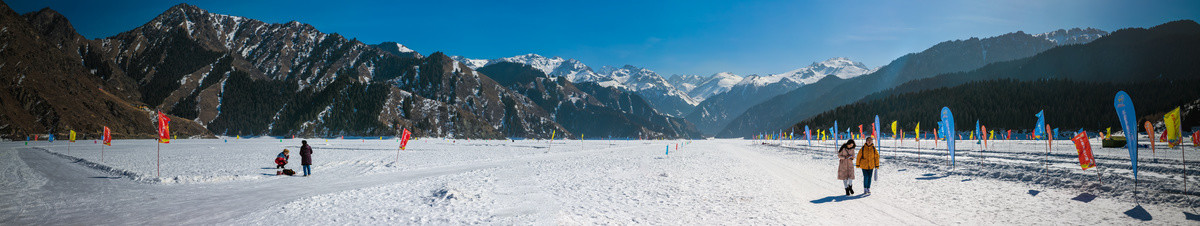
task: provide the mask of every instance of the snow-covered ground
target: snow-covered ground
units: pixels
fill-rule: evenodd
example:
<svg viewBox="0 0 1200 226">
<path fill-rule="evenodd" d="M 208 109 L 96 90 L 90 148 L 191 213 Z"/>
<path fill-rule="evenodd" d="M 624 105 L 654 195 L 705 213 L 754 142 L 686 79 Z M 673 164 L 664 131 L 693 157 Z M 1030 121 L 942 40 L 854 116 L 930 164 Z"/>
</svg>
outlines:
<svg viewBox="0 0 1200 226">
<path fill-rule="evenodd" d="M 985 152 L 972 141 L 958 141 L 957 167 L 950 168 L 944 143 L 922 141 L 920 150 L 910 139 L 901 145 L 889 140 L 882 142 L 883 165 L 870 196 L 843 196 L 841 182 L 835 179 L 834 142 L 815 142 L 811 147 L 800 141 L 702 140 L 698 141 L 496 141 L 425 139 L 410 141 L 408 149 L 397 154 L 397 140 L 309 140 L 314 149 L 313 177 L 276 176 L 272 158 L 285 147 L 293 151 L 289 168 L 299 170 L 298 139 L 177 140 L 161 146 L 161 176 L 156 176 L 156 145 L 153 140 L 117 140 L 101 154 L 101 146 L 86 140 L 69 145 L 65 142 L 0 142 L 0 225 L 61 224 L 353 224 L 422 224 L 445 225 L 472 224 L 637 224 L 662 225 L 731 224 L 798 224 L 807 225 L 896 224 L 919 225 L 944 224 L 1148 224 L 1179 225 L 1200 223 L 1196 201 L 1199 187 L 1195 161 L 1189 161 L 1189 188 L 1183 193 L 1181 149 L 1144 150 L 1140 157 L 1140 192 L 1134 194 L 1126 149 L 1103 149 L 1093 140 L 1104 181 L 1101 185 L 1096 169 L 1080 170 L 1070 141 L 1055 141 L 1051 155 L 1046 155 L 1046 141 L 998 141 Z M 1200 154 L 1187 145 L 1182 148 L 1200 160 Z M 861 172 L 854 188 L 862 192 Z"/>
</svg>

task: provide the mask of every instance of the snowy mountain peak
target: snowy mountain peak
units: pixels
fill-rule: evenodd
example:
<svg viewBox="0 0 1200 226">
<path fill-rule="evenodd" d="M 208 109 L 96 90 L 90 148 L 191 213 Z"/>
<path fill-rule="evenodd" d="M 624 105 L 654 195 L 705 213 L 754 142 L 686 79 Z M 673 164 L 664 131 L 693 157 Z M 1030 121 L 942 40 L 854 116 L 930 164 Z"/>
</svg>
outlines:
<svg viewBox="0 0 1200 226">
<path fill-rule="evenodd" d="M 415 52 L 414 50 L 410 49 L 403 45 L 398 43 L 393 43 L 398 52 L 407 53 L 411 52 Z"/>
<path fill-rule="evenodd" d="M 645 96 L 668 96 L 680 100 L 687 105 L 694 106 L 700 103 L 693 99 L 684 92 L 676 88 L 665 79 L 652 70 L 646 69 L 631 65 L 625 65 L 620 67 L 605 66 L 596 72 L 602 77 L 597 83 L 603 86 L 622 88 L 635 91 L 642 93 L 652 93 L 656 95 L 642 95 Z"/>
<path fill-rule="evenodd" d="M 531 53 L 528 54 L 488 60 L 484 59 L 471 59 L 460 56 L 450 57 L 475 69 L 500 62 L 508 62 L 524 64 L 539 70 L 552 77 L 563 77 L 572 82 L 580 82 L 595 81 L 599 79 L 597 74 L 589 67 L 578 60 L 559 57 L 548 58 L 537 54 Z"/>
<path fill-rule="evenodd" d="M 844 57 L 836 57 L 820 62 L 816 62 L 807 67 L 818 74 L 833 75 L 843 79 L 846 79 L 873 72 L 873 70 L 869 68 L 864 64 L 860 62 L 856 62 Z"/>
<path fill-rule="evenodd" d="M 421 58 L 421 55 L 415 51 L 401 44 L 394 42 L 384 42 L 379 44 L 373 45 L 375 47 L 398 56 L 414 57 Z"/>
<path fill-rule="evenodd" d="M 710 97 L 729 91 L 735 85 L 740 83 L 745 78 L 729 72 L 722 72 L 711 75 L 703 81 L 695 85 L 695 88 L 689 90 L 687 94 L 697 101 L 702 101 Z"/>
<path fill-rule="evenodd" d="M 549 77 L 563 77 L 574 83 L 580 83 L 593 82 L 601 86 L 622 89 L 636 92 L 653 105 L 658 110 L 672 116 L 681 115 L 700 103 L 693 99 L 685 92 L 678 89 L 661 76 L 651 70 L 630 65 L 615 67 L 607 66 L 594 70 L 578 60 L 559 57 L 548 58 L 541 55 L 531 53 L 523 55 L 488 60 L 472 59 L 460 56 L 452 56 L 451 58 L 468 66 L 476 69 L 500 62 L 510 62 L 524 64 L 546 73 Z"/>
<path fill-rule="evenodd" d="M 1072 28 L 1070 29 L 1058 29 L 1058 30 L 1040 34 L 1034 34 L 1033 37 L 1043 38 L 1055 43 L 1057 45 L 1062 45 L 1083 44 L 1107 35 L 1110 33 L 1099 29 L 1091 28 Z"/>
<path fill-rule="evenodd" d="M 831 75 L 843 79 L 848 79 L 873 72 L 879 68 L 869 68 L 860 62 L 856 62 L 844 57 L 835 57 L 824 61 L 811 63 L 809 66 L 778 74 L 774 74 L 766 76 L 759 76 L 753 75 L 745 78 L 739 83 L 746 85 L 765 86 L 771 84 L 778 83 L 786 80 L 801 85 L 814 83 Z"/>
<path fill-rule="evenodd" d="M 473 69 L 478 69 L 487 65 L 490 61 L 485 59 L 472 59 L 460 56 L 450 56 L 450 58 L 463 64 Z"/>
</svg>

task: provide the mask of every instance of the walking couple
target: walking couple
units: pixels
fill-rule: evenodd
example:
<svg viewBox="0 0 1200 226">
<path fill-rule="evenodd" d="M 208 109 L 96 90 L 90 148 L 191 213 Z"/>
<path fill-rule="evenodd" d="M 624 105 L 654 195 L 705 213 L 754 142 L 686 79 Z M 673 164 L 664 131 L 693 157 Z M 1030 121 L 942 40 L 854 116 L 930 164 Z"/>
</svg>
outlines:
<svg viewBox="0 0 1200 226">
<path fill-rule="evenodd" d="M 838 168 L 837 179 L 842 180 L 845 187 L 845 191 L 847 196 L 851 195 L 855 193 L 852 187 L 852 183 L 855 178 L 854 167 L 860 168 L 864 177 L 863 186 L 865 188 L 864 195 L 870 195 L 871 184 L 874 171 L 879 168 L 879 156 L 874 143 L 873 137 L 867 137 L 864 145 L 856 155 L 855 149 L 856 145 L 853 139 L 849 140 L 840 147 L 838 152 L 839 164 Z"/>
</svg>

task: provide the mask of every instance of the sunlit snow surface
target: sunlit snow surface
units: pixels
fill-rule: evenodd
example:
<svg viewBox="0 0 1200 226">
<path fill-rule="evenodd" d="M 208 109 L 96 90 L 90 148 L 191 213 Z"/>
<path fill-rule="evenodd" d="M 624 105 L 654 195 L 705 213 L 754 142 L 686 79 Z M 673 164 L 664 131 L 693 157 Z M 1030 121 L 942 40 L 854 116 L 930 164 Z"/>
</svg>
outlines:
<svg viewBox="0 0 1200 226">
<path fill-rule="evenodd" d="M 1141 153 L 1140 209 L 1135 209 L 1126 149 L 1095 148 L 1105 184 L 1098 183 L 1096 169 L 1080 170 L 1070 141 L 1055 141 L 1047 167 L 1039 164 L 1047 160 L 1045 141 L 999 141 L 987 152 L 971 141 L 960 141 L 956 168 L 949 168 L 944 143 L 922 142 L 920 152 L 911 139 L 901 145 L 885 139 L 881 150 L 884 160 L 871 196 L 843 196 L 841 181 L 837 181 L 833 143 L 769 142 L 742 140 L 674 141 L 480 141 L 427 138 L 413 141 L 397 156 L 398 141 L 373 139 L 362 140 L 308 139 L 314 148 L 313 177 L 276 176 L 272 158 L 285 147 L 293 152 L 288 168 L 299 170 L 298 139 L 175 140 L 162 146 L 161 177 L 155 176 L 156 144 L 151 140 L 115 140 L 100 159 L 101 146 L 89 140 L 72 144 L 69 152 L 67 142 L 2 142 L 0 150 L 0 225 L 133 224 L 145 225 L 212 224 L 278 225 L 283 224 L 423 224 L 446 225 L 471 224 L 636 224 L 661 225 L 734 224 L 867 225 L 999 224 L 1014 225 L 1071 225 L 1147 223 L 1169 225 L 1197 224 L 1192 195 L 1182 195 L 1180 148 Z M 1188 192 L 1200 189 L 1195 177 L 1190 177 Z M 862 193 L 862 174 L 858 172 L 854 190 Z"/>
</svg>

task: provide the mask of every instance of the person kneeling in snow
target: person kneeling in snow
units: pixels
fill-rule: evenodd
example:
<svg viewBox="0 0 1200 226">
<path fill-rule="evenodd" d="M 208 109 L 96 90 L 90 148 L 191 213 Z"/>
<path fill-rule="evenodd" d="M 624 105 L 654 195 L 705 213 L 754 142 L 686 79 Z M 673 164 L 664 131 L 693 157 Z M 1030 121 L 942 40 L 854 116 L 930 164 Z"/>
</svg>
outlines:
<svg viewBox="0 0 1200 226">
<path fill-rule="evenodd" d="M 280 153 L 279 153 L 276 159 L 275 160 L 276 165 L 277 163 L 277 168 L 281 169 L 285 167 L 285 166 L 288 162 L 289 157 L 289 150 L 285 149 Z"/>
</svg>

